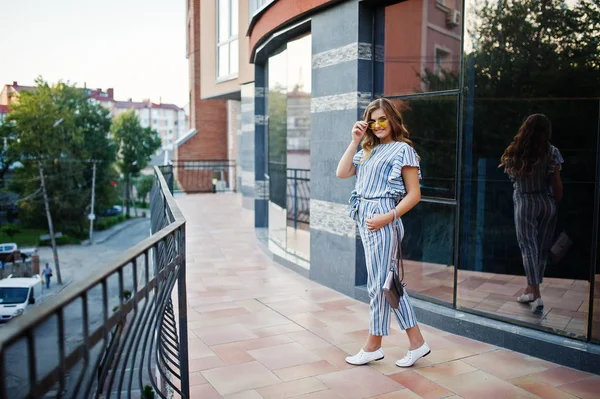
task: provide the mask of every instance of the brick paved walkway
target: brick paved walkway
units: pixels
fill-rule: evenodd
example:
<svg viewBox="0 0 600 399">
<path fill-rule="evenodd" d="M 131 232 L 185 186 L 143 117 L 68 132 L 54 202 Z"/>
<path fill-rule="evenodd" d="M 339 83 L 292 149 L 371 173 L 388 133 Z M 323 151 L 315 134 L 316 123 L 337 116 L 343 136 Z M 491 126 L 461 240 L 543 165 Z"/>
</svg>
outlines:
<svg viewBox="0 0 600 399">
<path fill-rule="evenodd" d="M 600 377 L 582 372 L 421 325 L 432 353 L 409 370 L 399 369 L 393 363 L 407 351 L 407 338 L 396 327 L 389 338 L 384 340 L 385 360 L 357 368 L 345 363 L 344 358 L 360 349 L 366 337 L 368 325 L 368 309 L 366 305 L 302 277 L 270 260 L 261 250 L 256 240 L 253 225 L 253 213 L 241 207 L 239 197 L 232 194 L 178 196 L 177 201 L 188 221 L 187 228 L 190 379 L 192 398 L 349 398 L 424 399 L 574 398 L 600 398 Z"/>
</svg>

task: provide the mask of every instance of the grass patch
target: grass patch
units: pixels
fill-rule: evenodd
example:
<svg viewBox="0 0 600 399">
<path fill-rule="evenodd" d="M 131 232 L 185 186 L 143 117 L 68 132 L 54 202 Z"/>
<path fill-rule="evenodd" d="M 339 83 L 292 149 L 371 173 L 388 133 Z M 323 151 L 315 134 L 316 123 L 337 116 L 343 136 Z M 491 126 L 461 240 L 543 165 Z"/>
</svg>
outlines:
<svg viewBox="0 0 600 399">
<path fill-rule="evenodd" d="M 101 218 L 94 224 L 94 228 L 96 231 L 100 231 L 108 229 L 116 225 L 125 221 L 126 219 L 125 215 L 121 214 L 120 215 L 102 218 Z"/>
<path fill-rule="evenodd" d="M 81 240 L 75 237 L 70 236 L 66 234 L 64 234 L 60 237 L 55 239 L 56 241 L 56 245 L 60 246 L 63 245 L 77 245 L 81 244 Z M 50 246 L 51 244 L 50 240 L 46 240 L 42 241 L 40 240 L 38 245 L 41 246 Z"/>
<path fill-rule="evenodd" d="M 47 230 L 39 229 L 23 228 L 19 228 L 19 231 L 12 237 L 8 236 L 5 232 L 0 231 L 0 243 L 16 243 L 20 247 L 33 247 L 39 244 L 41 235 L 48 234 Z"/>
</svg>

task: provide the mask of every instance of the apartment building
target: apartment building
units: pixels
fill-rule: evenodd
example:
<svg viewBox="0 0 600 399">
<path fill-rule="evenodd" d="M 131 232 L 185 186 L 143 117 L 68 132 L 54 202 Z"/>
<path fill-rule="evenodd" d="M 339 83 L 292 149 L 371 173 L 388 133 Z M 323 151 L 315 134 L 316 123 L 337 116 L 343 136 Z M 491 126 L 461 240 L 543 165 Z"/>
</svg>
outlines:
<svg viewBox="0 0 600 399">
<path fill-rule="evenodd" d="M 188 118 L 185 110 L 177 105 L 159 102 L 154 104 L 149 98 L 138 102 L 131 99 L 131 98 L 126 101 L 120 101 L 115 99 L 113 88 L 109 88 L 105 91 L 100 88 L 94 89 L 90 89 L 84 86 L 84 90 L 90 97 L 90 101 L 96 102 L 100 104 L 108 110 L 113 118 L 122 113 L 134 110 L 139 118 L 142 127 L 149 127 L 157 131 L 162 142 L 164 150 L 172 151 L 175 142 L 181 137 L 188 133 Z M 11 84 L 6 84 L 0 94 L 0 119 L 2 114 L 2 107 L 6 107 L 18 101 L 20 91 L 31 91 L 35 90 L 35 86 L 24 86 L 15 81 Z"/>
</svg>

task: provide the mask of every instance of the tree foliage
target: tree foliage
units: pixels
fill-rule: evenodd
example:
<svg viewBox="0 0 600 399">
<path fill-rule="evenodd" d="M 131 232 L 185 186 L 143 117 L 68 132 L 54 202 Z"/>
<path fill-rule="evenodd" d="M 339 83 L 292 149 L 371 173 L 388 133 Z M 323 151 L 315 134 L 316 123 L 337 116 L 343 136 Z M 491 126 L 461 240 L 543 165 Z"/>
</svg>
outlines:
<svg viewBox="0 0 600 399">
<path fill-rule="evenodd" d="M 142 206 L 146 204 L 146 199 L 148 195 L 152 189 L 154 182 L 154 175 L 143 175 L 136 181 L 136 186 L 138 199 L 142 202 Z"/>
<path fill-rule="evenodd" d="M 132 109 L 131 111 L 118 115 L 113 122 L 112 131 L 113 138 L 118 143 L 119 151 L 119 155 L 118 166 L 125 179 L 126 187 L 126 205 L 127 211 L 126 215 L 129 216 L 130 199 L 130 190 L 131 178 L 137 176 L 141 170 L 145 168 L 151 159 L 152 154 L 156 152 L 161 146 L 161 141 L 157 132 L 149 128 L 142 128 L 136 113 Z"/>
<path fill-rule="evenodd" d="M 16 192 L 25 199 L 21 202 L 21 219 L 35 226 L 45 226 L 46 222 L 40 190 L 39 163 L 43 166 L 47 191 L 51 204 L 51 211 L 57 228 L 64 228 L 82 233 L 86 223 L 85 215 L 89 210 L 92 180 L 92 160 L 97 160 L 96 201 L 100 207 L 113 201 L 115 193 L 109 183 L 115 173 L 112 168 L 116 154 L 116 146 L 111 144 L 109 136 L 110 124 L 109 112 L 99 104 L 93 103 L 83 90 L 62 82 L 52 86 L 40 78 L 36 82 L 35 91 L 20 91 L 19 101 L 12 109 L 6 120 L 12 131 L 6 133 L 15 138 L 10 144 L 7 161 L 19 160 L 24 166 L 17 169 L 9 185 L 11 190 Z"/>
</svg>

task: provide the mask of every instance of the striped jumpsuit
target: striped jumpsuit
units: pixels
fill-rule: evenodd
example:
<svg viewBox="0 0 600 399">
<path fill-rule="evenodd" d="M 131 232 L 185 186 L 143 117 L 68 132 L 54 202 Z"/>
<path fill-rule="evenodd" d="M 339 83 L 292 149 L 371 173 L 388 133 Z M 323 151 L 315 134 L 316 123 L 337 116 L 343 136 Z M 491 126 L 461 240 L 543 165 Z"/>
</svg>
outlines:
<svg viewBox="0 0 600 399">
<path fill-rule="evenodd" d="M 390 307 L 382 291 L 392 258 L 396 254 L 397 240 L 402 239 L 404 232 L 401 220 L 388 224 L 374 232 L 366 229 L 366 219 L 372 218 L 374 214 L 382 214 L 391 211 L 399 202 L 406 193 L 401 173 L 403 165 L 419 167 L 418 155 L 411 146 L 403 142 L 394 142 L 387 144 L 381 144 L 375 147 L 370 157 L 364 162 L 359 164 L 363 154 L 363 149 L 356 153 L 353 159 L 357 177 L 355 188 L 350 197 L 350 216 L 357 222 L 364 249 L 368 279 L 367 286 L 370 302 L 369 306 L 370 314 L 369 333 L 376 336 L 388 336 L 390 327 L 390 308 L 402 330 L 417 326 L 416 316 L 406 290 L 400 301 L 399 310 Z M 419 180 L 421 176 L 419 168 Z"/>
<path fill-rule="evenodd" d="M 521 252 L 528 285 L 537 285 L 542 283 L 556 222 L 556 215 L 557 209 L 550 182 L 556 166 L 562 169 L 561 165 L 564 161 L 558 149 L 550 145 L 550 159 L 536 171 L 524 178 L 509 175 L 513 183 L 514 218 L 517 238 Z"/>
</svg>

